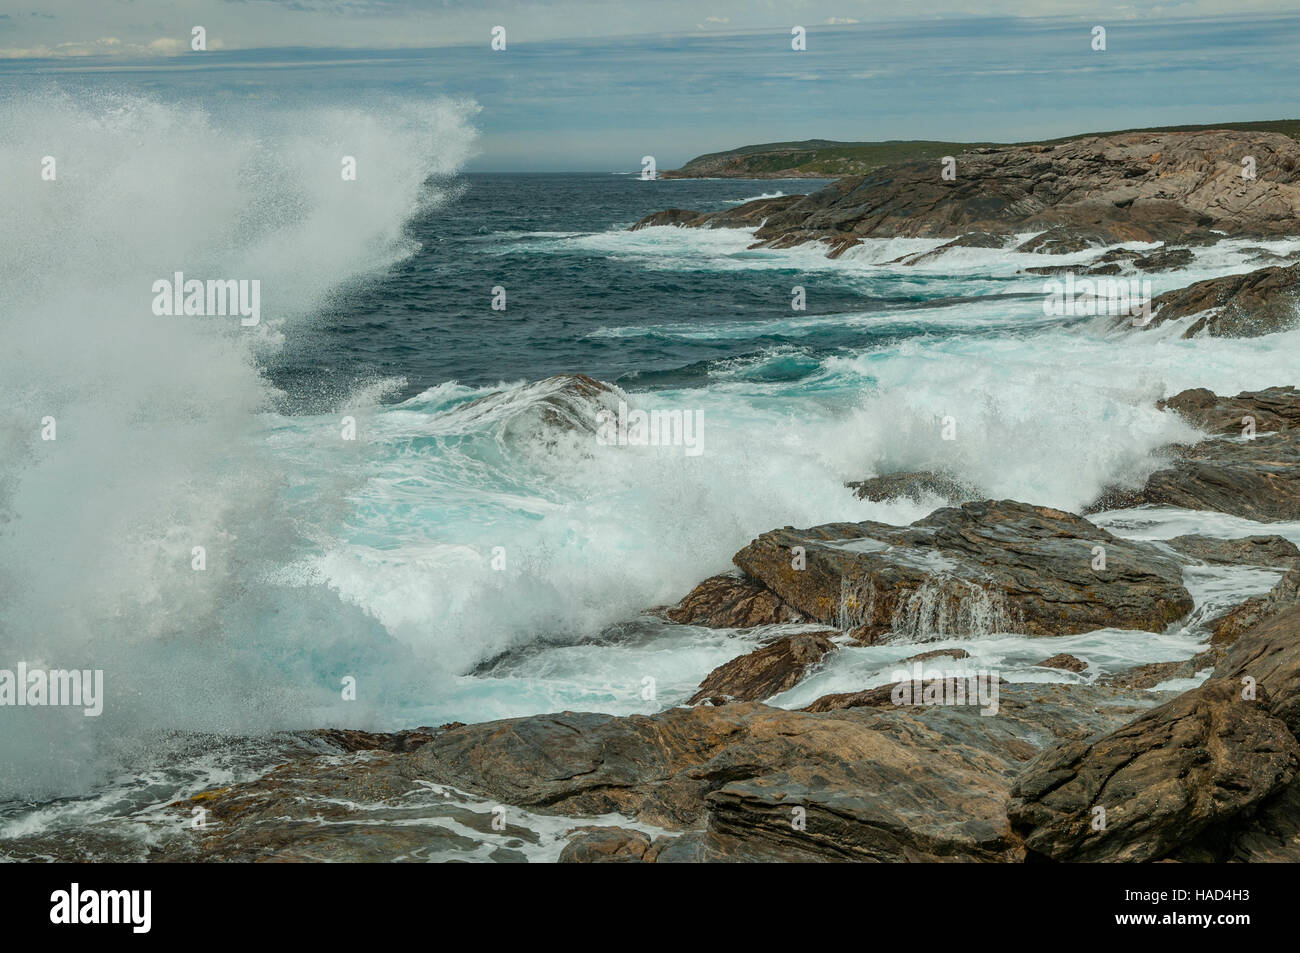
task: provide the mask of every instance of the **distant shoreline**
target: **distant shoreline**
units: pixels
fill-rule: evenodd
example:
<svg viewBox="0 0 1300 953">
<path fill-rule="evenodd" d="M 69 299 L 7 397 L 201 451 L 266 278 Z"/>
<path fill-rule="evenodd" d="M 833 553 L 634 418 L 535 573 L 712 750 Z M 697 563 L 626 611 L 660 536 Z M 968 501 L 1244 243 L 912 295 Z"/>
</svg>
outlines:
<svg viewBox="0 0 1300 953">
<path fill-rule="evenodd" d="M 1191 132 L 1213 130 L 1229 130 L 1251 132 L 1278 132 L 1300 141 L 1300 119 L 1151 127 L 1103 132 L 1086 132 L 1058 138 L 1009 143 L 1001 142 L 960 142 L 929 140 L 892 140 L 872 142 L 835 141 L 819 139 L 751 145 L 695 157 L 678 169 L 661 172 L 660 178 L 736 178 L 759 179 L 834 178 L 867 173 L 881 166 L 915 160 L 936 159 L 977 149 L 1057 144 L 1085 138 L 1136 132 Z"/>
</svg>

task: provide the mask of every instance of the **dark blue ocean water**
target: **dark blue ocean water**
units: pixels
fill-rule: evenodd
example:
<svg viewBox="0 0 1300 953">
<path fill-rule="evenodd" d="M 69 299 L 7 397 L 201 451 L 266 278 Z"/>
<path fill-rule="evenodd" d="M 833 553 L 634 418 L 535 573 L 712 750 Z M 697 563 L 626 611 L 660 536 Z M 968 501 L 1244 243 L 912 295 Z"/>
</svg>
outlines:
<svg viewBox="0 0 1300 953">
<path fill-rule="evenodd" d="M 420 251 L 385 274 L 340 297 L 320 315 L 315 333 L 298 334 L 274 368 L 276 382 L 297 393 L 312 393 L 322 376 L 348 381 L 370 376 L 405 378 L 404 397 L 448 381 L 474 386 L 578 372 L 644 389 L 705 383 L 713 362 L 755 356 L 776 346 L 793 345 L 792 355 L 764 373 L 780 376 L 810 373 L 824 354 L 886 341 L 914 331 L 905 322 L 891 329 L 824 326 L 813 336 L 760 329 L 746 333 L 746 323 L 791 317 L 791 287 L 808 288 L 807 316 L 906 307 L 928 296 L 923 289 L 871 295 L 851 272 L 806 271 L 797 261 L 757 271 L 741 267 L 730 270 L 649 268 L 635 250 L 565 241 L 581 235 L 626 229 L 644 215 L 670 206 L 711 212 L 763 194 L 813 192 L 824 180 L 642 180 L 634 175 L 576 174 L 473 174 L 461 177 L 454 201 L 409 222 L 409 234 L 422 244 Z M 666 324 L 728 324 L 738 327 L 735 335 L 692 338 L 659 332 L 601 337 L 602 328 L 656 328 Z M 506 288 L 507 310 L 491 310 L 492 288 Z"/>
</svg>

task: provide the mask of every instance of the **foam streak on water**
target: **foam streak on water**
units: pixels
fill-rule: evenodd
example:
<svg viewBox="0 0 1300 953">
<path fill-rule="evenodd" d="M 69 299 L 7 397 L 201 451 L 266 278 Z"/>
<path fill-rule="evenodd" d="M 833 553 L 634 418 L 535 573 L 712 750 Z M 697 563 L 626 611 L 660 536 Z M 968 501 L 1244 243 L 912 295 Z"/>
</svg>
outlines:
<svg viewBox="0 0 1300 953">
<path fill-rule="evenodd" d="M 335 724 L 386 728 L 559 710 L 651 711 L 682 701 L 711 668 L 755 646 L 757 637 L 666 626 L 640 613 L 679 598 L 763 530 L 849 520 L 914 521 L 940 502 L 860 502 L 842 484 L 895 470 L 946 469 L 990 496 L 1078 510 L 1111 482 L 1135 484 L 1162 464 L 1162 446 L 1197 437 L 1191 426 L 1154 408 L 1155 400 L 1194 385 L 1229 393 L 1293 381 L 1297 331 L 1253 340 L 1181 340 L 1175 327 L 1124 336 L 1042 314 L 1042 280 L 1019 272 L 1044 257 L 966 248 L 911 268 L 892 261 L 940 243 L 913 239 L 870 243 L 835 261 L 820 248 L 753 249 L 746 230 L 622 229 L 646 211 L 631 202 L 593 230 L 559 220 L 524 232 L 508 207 L 458 248 L 465 268 L 525 267 L 539 283 L 553 260 L 598 262 L 688 288 L 705 279 L 774 290 L 781 307 L 685 322 L 667 293 L 651 321 L 620 322 L 617 287 L 575 303 L 567 338 L 580 372 L 625 350 L 657 355 L 655 390 L 629 378 L 617 395 L 637 407 L 702 413 L 703 454 L 672 447 L 598 446 L 592 428 L 606 397 L 574 402 L 556 417 L 551 389 L 524 378 L 483 386 L 444 379 L 412 396 L 387 379 L 338 391 L 308 414 L 287 414 L 259 370 L 345 283 L 369 277 L 374 295 L 413 298 L 436 324 L 445 292 L 384 273 L 416 252 L 402 224 L 460 193 L 425 184 L 456 169 L 472 141 L 465 107 L 450 104 L 269 118 L 259 129 L 225 129 L 201 112 L 126 97 L 77 106 L 57 98 L 3 109 L 5 160 L 57 152 L 62 178 L 47 191 L 5 184 L 30 231 L 5 231 L 0 257 L 4 403 L 0 479 L 0 662 L 105 668 L 109 700 L 101 724 L 48 711 L 5 715 L 18 730 L 0 736 L 11 794 L 85 790 L 118 755 L 145 746 L 156 728 L 238 732 Z M 1086 650 L 1104 668 L 1190 657 L 1205 632 L 1098 633 L 1032 642 L 1007 632 L 1001 607 L 979 602 L 972 661 L 1042 679 L 1072 677 L 1035 667 L 1049 653 Z M 148 314 L 150 281 L 183 270 L 262 279 L 264 322 L 255 333 Z M 498 315 L 482 313 L 434 340 L 456 361 L 477 361 L 530 331 L 528 306 Z M 877 683 L 908 646 L 848 650 L 782 704 Z M 1201 249 L 1191 270 L 1155 275 L 1156 290 L 1251 266 L 1241 248 Z M 1200 602 L 1268 589 L 1272 574 L 1202 575 Z M 338 154 L 356 141 L 367 144 L 356 192 L 339 194 Z M 854 307 L 790 312 L 788 287 L 797 275 L 814 302 L 833 293 Z M 681 344 L 713 356 L 679 378 L 661 362 Z M 397 333 L 385 324 L 373 335 L 339 336 L 321 361 Z M 935 606 L 916 605 L 913 628 L 928 636 Z M 39 441 L 40 419 L 58 418 L 59 441 Z M 208 570 L 190 571 L 192 546 L 207 547 Z M 357 678 L 357 701 L 340 701 L 342 677 Z M 1200 518 L 1183 514 L 1164 528 L 1188 533 Z M 340 439 L 342 417 L 356 418 L 357 440 Z M 447 264 L 431 246 L 415 260 Z M 1208 520 L 1202 532 L 1242 535 Z"/>
</svg>

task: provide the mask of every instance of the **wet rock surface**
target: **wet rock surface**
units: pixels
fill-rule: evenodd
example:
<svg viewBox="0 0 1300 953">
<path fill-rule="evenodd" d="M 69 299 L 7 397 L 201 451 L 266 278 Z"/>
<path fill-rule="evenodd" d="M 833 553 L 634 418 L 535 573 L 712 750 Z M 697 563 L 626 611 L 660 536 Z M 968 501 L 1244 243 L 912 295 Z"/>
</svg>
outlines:
<svg viewBox="0 0 1300 953">
<path fill-rule="evenodd" d="M 1152 299 L 1152 320 L 1138 327 L 1153 328 L 1172 321 L 1192 318 L 1182 336 L 1188 338 L 1203 334 L 1218 337 L 1254 337 L 1293 328 L 1300 317 L 1297 307 L 1300 290 L 1300 264 L 1285 266 L 1271 266 L 1244 274 L 1229 275 L 1197 282 L 1187 287 L 1163 293 Z"/>
<path fill-rule="evenodd" d="M 1292 732 L 1300 737 L 1300 606 L 1293 604 L 1284 610 L 1264 617 L 1236 640 L 1215 669 L 1215 677 L 1229 680 L 1240 688 L 1248 678 L 1267 698 L 1261 704 L 1276 717 L 1285 722 Z"/>
<path fill-rule="evenodd" d="M 868 643 L 897 632 L 914 641 L 994 631 L 1015 631 L 1032 635 L 1070 634 L 1108 626 L 1157 631 L 1192 610 L 1192 600 L 1183 585 L 1177 563 L 1150 545 L 1123 540 L 1073 514 L 1011 501 L 985 501 L 939 510 L 905 528 L 870 522 L 830 524 L 805 530 L 783 529 L 763 534 L 734 557 L 738 567 L 813 620 L 834 625 Z M 1106 569 L 1092 569 L 1096 546 L 1106 549 Z"/>
<path fill-rule="evenodd" d="M 1300 571 L 1289 570 L 1267 594 L 1249 598 L 1208 623 L 1212 634 L 1211 641 L 1213 645 L 1222 647 L 1234 643 L 1240 635 L 1262 621 L 1300 604 Z"/>
<path fill-rule="evenodd" d="M 1197 535 L 1184 535 L 1167 540 L 1168 545 L 1183 555 L 1210 565 L 1239 565 L 1296 568 L 1300 563 L 1300 548 L 1284 537 L 1276 535 L 1261 535 L 1229 539 Z"/>
<path fill-rule="evenodd" d="M 471 853 L 476 834 L 491 829 L 490 805 L 506 805 L 507 834 L 523 844 L 536 838 L 529 816 L 595 817 L 617 812 L 675 835 L 654 837 L 618 826 L 571 832 L 561 856 L 567 861 L 820 860 L 1016 860 L 1019 844 L 1008 827 L 1004 806 L 1015 776 L 1038 751 L 1061 740 L 1111 729 L 1147 706 L 1112 690 L 1082 686 L 1003 686 L 996 716 L 974 705 L 859 708 L 821 713 L 787 711 L 749 702 L 623 717 L 565 712 L 444 730 L 411 752 L 375 751 L 289 762 L 256 781 L 221 789 L 173 805 L 179 824 L 195 803 L 209 811 L 208 829 L 162 841 L 152 859 L 257 860 L 414 860 L 458 838 Z M 429 813 L 427 799 L 452 788 L 482 799 L 478 812 L 449 807 L 457 825 L 433 829 L 416 821 Z"/>
<path fill-rule="evenodd" d="M 1190 447 L 1176 447 L 1171 465 L 1152 474 L 1139 490 L 1108 490 L 1088 511 L 1147 505 L 1181 507 L 1186 509 L 1215 511 L 1262 522 L 1300 520 L 1300 442 L 1294 430 L 1247 439 L 1220 438 L 1204 441 Z"/>
<path fill-rule="evenodd" d="M 1195 425 L 1212 433 L 1244 436 L 1246 417 L 1253 421 L 1257 433 L 1281 431 L 1300 428 L 1300 392 L 1290 385 L 1240 393 L 1233 397 L 1220 396 L 1205 388 L 1188 389 L 1156 404 L 1161 409 L 1178 413 Z"/>
<path fill-rule="evenodd" d="M 713 670 L 701 683 L 698 691 L 687 703 L 694 704 L 719 696 L 732 700 L 761 701 L 794 687 L 816 665 L 838 647 L 827 637 L 838 632 L 824 633 L 801 633 L 783 637 L 764 647 L 732 660 Z"/>
<path fill-rule="evenodd" d="M 920 502 L 926 497 L 938 497 L 952 504 L 975 500 L 979 494 L 975 488 L 949 475 L 930 471 L 911 471 L 885 475 L 846 484 L 858 499 L 877 501 L 905 498 Z"/>
<path fill-rule="evenodd" d="M 1059 653 L 1037 664 L 1043 667 L 1052 668 L 1078 673 L 1086 670 L 1088 666 L 1086 662 L 1069 653 Z"/>
<path fill-rule="evenodd" d="M 1071 741 L 1039 756 L 1016 781 L 1007 813 L 1029 854 L 1060 861 L 1147 861 L 1159 859 L 1211 826 L 1225 823 L 1287 786 L 1300 766 L 1300 746 L 1282 721 L 1270 714 L 1268 700 L 1244 701 L 1236 679 L 1218 678 L 1188 692 L 1095 741 Z"/>
<path fill-rule="evenodd" d="M 1140 489 L 1110 488 L 1084 512 L 1151 504 L 1214 511 L 1263 522 L 1300 519 L 1300 431 L 1293 426 L 1300 417 L 1300 393 L 1288 385 L 1224 398 L 1204 389 L 1187 390 L 1157 404 L 1161 409 L 1178 413 L 1200 428 L 1233 436 L 1212 438 L 1193 445 L 1167 448 L 1172 457 L 1168 466 L 1153 473 Z"/>
<path fill-rule="evenodd" d="M 785 205 L 769 204 L 758 212 L 765 220 L 755 236 L 770 247 L 785 247 L 811 241 L 840 242 L 868 237 L 958 237 L 975 233 L 993 237 L 1038 230 L 1019 250 L 1043 253 L 1068 253 L 1127 241 L 1187 244 L 1190 240 L 1213 240 L 1215 231 L 1228 235 L 1276 235 L 1300 233 L 1300 146 L 1284 134 L 1220 131 L 1135 133 L 1083 138 L 1059 144 L 972 149 L 958 156 L 956 181 L 943 181 L 933 161 L 917 161 L 883 167 L 863 176 L 845 177 L 808 196 L 787 196 Z M 715 225 L 719 219 L 701 216 L 692 221 L 675 209 L 671 223 L 658 212 L 637 224 Z M 1255 182 L 1242 181 L 1240 157 L 1255 155 L 1261 172 Z"/>
<path fill-rule="evenodd" d="M 663 610 L 663 616 L 673 623 L 728 628 L 746 628 L 755 626 L 807 621 L 805 615 L 787 604 L 760 583 L 740 573 L 732 572 L 717 575 L 703 581 L 676 605 Z"/>
</svg>

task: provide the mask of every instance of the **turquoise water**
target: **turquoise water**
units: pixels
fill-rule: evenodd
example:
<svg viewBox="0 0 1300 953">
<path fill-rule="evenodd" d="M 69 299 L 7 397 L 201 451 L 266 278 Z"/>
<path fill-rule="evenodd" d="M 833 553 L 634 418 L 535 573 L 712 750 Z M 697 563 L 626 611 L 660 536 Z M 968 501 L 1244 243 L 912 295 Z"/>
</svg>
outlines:
<svg viewBox="0 0 1300 953">
<path fill-rule="evenodd" d="M 131 94 L 84 101 L 53 94 L 4 107 L 6 163 L 49 152 L 68 156 L 57 189 L 3 180 L 10 208 L 0 256 L 4 441 L 0 464 L 0 648 L 6 661 L 105 670 L 106 706 L 98 720 L 55 709 L 12 710 L 0 743 L 5 793 L 37 799 L 92 790 L 176 731 L 242 734 L 328 725 L 386 728 L 574 709 L 651 712 L 684 700 L 709 670 L 755 645 L 755 635 L 665 626 L 644 611 L 679 598 L 757 534 L 773 527 L 865 519 L 907 523 L 939 504 L 859 502 L 842 484 L 898 469 L 947 468 L 994 496 L 1077 510 L 1109 482 L 1138 481 L 1161 464 L 1160 447 L 1195 433 L 1153 407 L 1158 398 L 1195 385 L 1229 393 L 1293 381 L 1295 332 L 1251 340 L 1180 340 L 1177 327 L 1117 336 L 1093 322 L 1043 316 L 1043 279 L 1021 273 L 1043 257 L 964 248 L 917 266 L 894 261 L 939 241 L 875 240 L 833 262 L 817 247 L 756 250 L 747 231 L 627 228 L 664 206 L 716 209 L 809 182 L 639 181 L 629 175 L 461 176 L 474 143 L 470 115 L 455 102 L 404 103 L 385 111 L 320 108 L 231 127 L 210 113 Z M 599 445 L 591 430 L 602 402 L 572 401 L 556 426 L 550 376 L 578 371 L 612 383 L 630 407 L 698 414 L 703 448 Z M 261 280 L 263 323 L 152 316 L 150 284 L 180 268 L 193 275 Z M 1194 623 L 1168 634 L 1096 633 L 1072 638 L 1105 668 L 1193 655 L 1203 634 Z M 1032 666 L 1068 644 L 990 632 L 971 642 L 974 657 L 1016 679 L 1075 678 Z M 878 683 L 907 648 L 850 649 L 791 699 Z M 1155 292 L 1252 266 L 1241 242 L 1199 250 L 1191 268 L 1152 276 Z M 1154 537 L 1196 530 L 1243 536 L 1241 520 L 1157 512 L 1115 530 Z M 1268 588 L 1274 575 L 1226 573 L 1197 579 L 1201 609 Z M 337 179 L 337 143 L 366 143 L 364 174 L 348 186 Z M 39 439 L 43 417 L 58 419 L 58 440 Z M 805 287 L 807 311 L 790 309 L 793 287 Z M 491 310 L 493 287 L 506 288 L 506 311 Z M 206 568 L 193 570 L 193 547 L 205 548 Z"/>
</svg>

